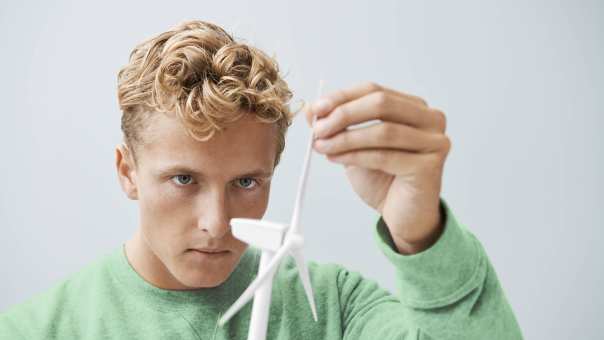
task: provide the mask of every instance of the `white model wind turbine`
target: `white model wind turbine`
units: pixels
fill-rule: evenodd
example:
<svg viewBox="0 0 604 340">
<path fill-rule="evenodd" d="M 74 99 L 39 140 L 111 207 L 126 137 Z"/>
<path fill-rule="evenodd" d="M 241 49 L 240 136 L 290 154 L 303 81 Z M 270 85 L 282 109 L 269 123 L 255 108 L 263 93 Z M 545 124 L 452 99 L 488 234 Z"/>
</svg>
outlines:
<svg viewBox="0 0 604 340">
<path fill-rule="evenodd" d="M 218 321 L 221 327 L 248 302 L 254 297 L 248 340 L 262 340 L 266 338 L 272 289 L 272 282 L 278 266 L 287 254 L 291 254 L 295 261 L 311 310 L 314 320 L 317 321 L 317 315 L 313 293 L 308 270 L 303 257 L 302 250 L 304 239 L 299 222 L 306 186 L 311 157 L 314 135 L 311 131 L 311 136 L 307 147 L 291 222 L 289 226 L 281 224 L 257 219 L 235 218 L 230 220 L 233 235 L 239 239 L 262 250 L 258 276 L 248 287 L 238 299 Z M 322 79 L 319 84 L 318 96 L 322 96 L 323 82 Z M 313 128 L 316 121 L 316 115 L 312 121 Z"/>
</svg>

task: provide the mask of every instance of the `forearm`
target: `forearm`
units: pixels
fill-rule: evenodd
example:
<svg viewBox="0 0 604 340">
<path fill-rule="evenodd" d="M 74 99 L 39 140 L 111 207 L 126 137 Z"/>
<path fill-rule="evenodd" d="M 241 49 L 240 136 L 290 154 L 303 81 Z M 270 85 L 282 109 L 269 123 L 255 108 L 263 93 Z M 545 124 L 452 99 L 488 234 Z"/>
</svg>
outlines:
<svg viewBox="0 0 604 340">
<path fill-rule="evenodd" d="M 435 338 L 484 338 L 485 334 L 491 339 L 521 339 L 520 330 L 493 268 L 481 244 L 465 227 L 458 223 L 450 210 L 443 200 L 443 207 L 445 211 L 445 221 L 440 237 L 428 248 L 412 255 L 403 255 L 399 253 L 384 221 L 380 219 L 377 226 L 377 235 L 380 246 L 387 257 L 396 266 L 397 282 L 401 302 L 405 308 L 405 315 L 401 316 L 408 320 Z"/>
</svg>

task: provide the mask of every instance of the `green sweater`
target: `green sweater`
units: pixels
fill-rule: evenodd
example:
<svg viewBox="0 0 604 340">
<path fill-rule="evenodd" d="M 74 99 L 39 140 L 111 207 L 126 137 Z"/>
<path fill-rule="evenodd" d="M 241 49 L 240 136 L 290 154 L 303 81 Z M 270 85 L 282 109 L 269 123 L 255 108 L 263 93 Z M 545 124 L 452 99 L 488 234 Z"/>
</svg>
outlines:
<svg viewBox="0 0 604 340">
<path fill-rule="evenodd" d="M 376 224 L 375 237 L 377 245 L 396 269 L 398 297 L 394 296 L 374 282 L 338 265 L 310 263 L 309 268 L 320 320 L 314 323 L 293 259 L 285 260 L 275 277 L 267 339 L 498 339 L 513 340 L 522 338 L 518 324 L 485 252 L 478 240 L 455 218 L 446 202 L 441 198 L 441 207 L 446 215 L 445 228 L 439 239 L 432 247 L 418 254 L 405 256 L 397 253 L 387 228 L 381 217 Z M 218 319 L 239 296 L 257 274 L 260 251 L 250 247 L 244 254 L 235 270 L 223 284 L 214 288 L 185 291 L 165 290 L 150 285 L 132 269 L 121 246 L 52 288 L 0 314 L 0 339 L 247 339 L 252 302 L 248 304 L 222 328 L 217 326 Z"/>
</svg>

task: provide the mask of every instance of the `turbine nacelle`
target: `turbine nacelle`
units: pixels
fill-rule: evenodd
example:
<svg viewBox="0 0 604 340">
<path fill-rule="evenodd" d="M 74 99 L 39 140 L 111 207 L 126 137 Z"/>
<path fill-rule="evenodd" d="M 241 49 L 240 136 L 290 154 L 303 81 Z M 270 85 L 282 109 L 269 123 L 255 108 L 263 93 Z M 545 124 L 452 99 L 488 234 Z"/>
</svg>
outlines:
<svg viewBox="0 0 604 340">
<path fill-rule="evenodd" d="M 233 235 L 238 239 L 253 246 L 264 250 L 277 251 L 282 245 L 288 226 L 278 223 L 263 220 L 244 218 L 231 218 L 230 223 Z"/>
</svg>

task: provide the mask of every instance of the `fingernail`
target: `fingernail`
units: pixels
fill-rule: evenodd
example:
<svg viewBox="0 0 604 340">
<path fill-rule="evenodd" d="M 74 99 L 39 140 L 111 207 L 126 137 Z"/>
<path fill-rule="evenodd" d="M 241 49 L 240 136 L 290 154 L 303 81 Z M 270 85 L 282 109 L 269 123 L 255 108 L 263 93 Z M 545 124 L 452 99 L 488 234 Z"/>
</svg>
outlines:
<svg viewBox="0 0 604 340">
<path fill-rule="evenodd" d="M 314 125 L 313 130 L 315 137 L 321 137 L 321 136 L 325 129 L 325 122 L 320 119 L 321 120 L 317 120 Z"/>
<path fill-rule="evenodd" d="M 315 148 L 318 152 L 322 152 L 326 150 L 325 149 L 327 145 L 327 141 L 326 141 L 323 139 L 316 139 L 314 143 Z"/>
<path fill-rule="evenodd" d="M 329 108 L 331 104 L 329 100 L 324 98 L 317 100 L 313 105 L 312 107 L 314 112 L 323 112 L 329 109 Z"/>
</svg>

